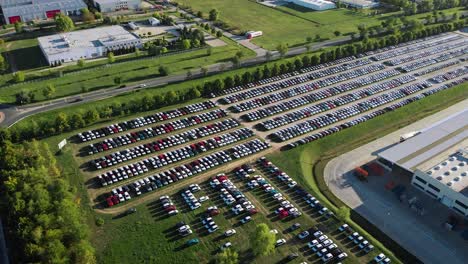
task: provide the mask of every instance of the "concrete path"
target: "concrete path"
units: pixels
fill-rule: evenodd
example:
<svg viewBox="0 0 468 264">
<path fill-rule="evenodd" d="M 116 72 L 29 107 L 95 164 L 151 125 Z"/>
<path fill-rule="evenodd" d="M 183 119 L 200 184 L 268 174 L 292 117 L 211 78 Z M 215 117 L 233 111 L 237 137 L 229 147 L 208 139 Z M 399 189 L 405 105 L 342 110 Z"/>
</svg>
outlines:
<svg viewBox="0 0 468 264">
<path fill-rule="evenodd" d="M 331 160 L 326 166 L 324 172 L 325 180 L 330 189 L 336 196 L 371 222 L 376 225 L 384 232 L 401 245 L 425 263 L 447 263 L 449 259 L 451 264 L 460 263 L 465 263 L 468 258 L 468 249 L 465 242 L 453 244 L 453 239 L 448 238 L 449 234 L 441 227 L 429 227 L 426 222 L 415 214 L 401 208 L 400 203 L 393 197 L 385 197 L 385 193 L 390 194 L 384 191 L 384 188 L 370 188 L 351 175 L 350 171 L 359 166 L 376 158 L 376 154 L 398 143 L 400 135 L 413 131 L 418 131 L 436 122 L 468 108 L 468 99 L 459 103 L 381 138 Z"/>
</svg>

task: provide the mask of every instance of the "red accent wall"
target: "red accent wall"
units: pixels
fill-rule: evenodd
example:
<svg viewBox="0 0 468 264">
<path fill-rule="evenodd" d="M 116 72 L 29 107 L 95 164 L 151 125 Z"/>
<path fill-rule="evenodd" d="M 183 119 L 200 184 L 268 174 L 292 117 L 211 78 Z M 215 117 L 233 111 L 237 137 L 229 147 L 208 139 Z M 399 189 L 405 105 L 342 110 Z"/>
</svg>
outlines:
<svg viewBox="0 0 468 264">
<path fill-rule="evenodd" d="M 46 14 L 47 18 L 54 18 L 56 14 L 60 13 L 60 10 L 49 10 L 51 11 L 46 11 Z"/>
<path fill-rule="evenodd" d="M 21 17 L 19 16 L 12 16 L 7 19 L 9 19 L 9 23 L 12 24 L 16 23 L 17 22 L 21 22 Z"/>
</svg>

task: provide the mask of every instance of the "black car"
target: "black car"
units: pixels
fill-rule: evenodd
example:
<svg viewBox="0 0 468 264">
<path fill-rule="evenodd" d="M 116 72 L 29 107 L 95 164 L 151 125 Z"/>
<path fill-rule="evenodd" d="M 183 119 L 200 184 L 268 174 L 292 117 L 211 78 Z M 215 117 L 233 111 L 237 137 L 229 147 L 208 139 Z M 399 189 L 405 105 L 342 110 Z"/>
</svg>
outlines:
<svg viewBox="0 0 468 264">
<path fill-rule="evenodd" d="M 292 253 L 290 254 L 289 254 L 287 258 L 289 259 L 287 260 L 292 260 L 298 257 L 299 255 L 296 253 Z"/>
<path fill-rule="evenodd" d="M 299 224 L 301 223 L 296 223 L 294 224 L 288 228 L 290 230 L 288 231 L 293 231 L 298 229 L 298 227 L 299 229 L 301 225 Z"/>
</svg>

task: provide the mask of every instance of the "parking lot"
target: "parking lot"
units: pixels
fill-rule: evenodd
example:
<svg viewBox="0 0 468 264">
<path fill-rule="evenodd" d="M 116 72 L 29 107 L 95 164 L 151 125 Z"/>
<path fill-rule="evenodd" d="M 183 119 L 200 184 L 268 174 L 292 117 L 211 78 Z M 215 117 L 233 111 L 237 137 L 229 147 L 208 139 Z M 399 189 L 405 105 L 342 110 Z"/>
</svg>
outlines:
<svg viewBox="0 0 468 264">
<path fill-rule="evenodd" d="M 113 124 L 77 134 L 79 151 L 77 159 L 82 165 L 91 199 L 97 208 L 112 207 L 118 203 L 137 202 L 139 197 L 174 184 L 179 181 L 197 175 L 205 175 L 207 171 L 238 164 L 246 157 L 284 148 L 292 148 L 345 129 L 464 81 L 468 72 L 468 67 L 463 64 L 468 55 L 468 41 L 464 36 L 450 33 L 398 45 L 306 68 L 296 72 L 225 90 L 214 99 Z"/>
</svg>

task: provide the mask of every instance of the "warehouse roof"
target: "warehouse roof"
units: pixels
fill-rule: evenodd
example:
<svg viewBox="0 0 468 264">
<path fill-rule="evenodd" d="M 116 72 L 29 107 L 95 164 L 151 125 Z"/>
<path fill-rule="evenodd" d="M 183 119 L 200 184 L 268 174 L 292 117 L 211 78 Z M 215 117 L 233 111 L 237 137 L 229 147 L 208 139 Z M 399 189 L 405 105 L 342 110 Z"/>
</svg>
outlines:
<svg viewBox="0 0 468 264">
<path fill-rule="evenodd" d="M 54 54 L 71 51 L 74 48 L 94 48 L 102 46 L 111 46 L 125 41 L 138 40 L 138 37 L 124 29 L 123 27 L 115 25 L 115 26 L 100 27 L 96 28 L 63 33 L 42 37 L 38 38 L 39 44 L 47 54 Z"/>
<path fill-rule="evenodd" d="M 0 5 L 4 12 L 10 13 L 14 13 L 20 15 L 24 14 L 28 14 L 32 12 L 43 12 L 53 10 L 74 9 L 78 9 L 86 7 L 86 4 L 81 0 L 37 0 L 33 1 L 29 0 L 0 0 Z"/>
<path fill-rule="evenodd" d="M 417 168 L 421 168 L 423 170 L 427 169 L 428 164 L 435 165 L 434 159 L 440 161 L 440 155 L 448 156 L 447 151 L 452 152 L 456 149 L 465 148 L 468 135 L 468 109 L 465 110 L 449 117 L 427 128 L 417 135 L 393 147 L 378 154 L 378 156 L 408 170 L 413 171 Z"/>
</svg>

